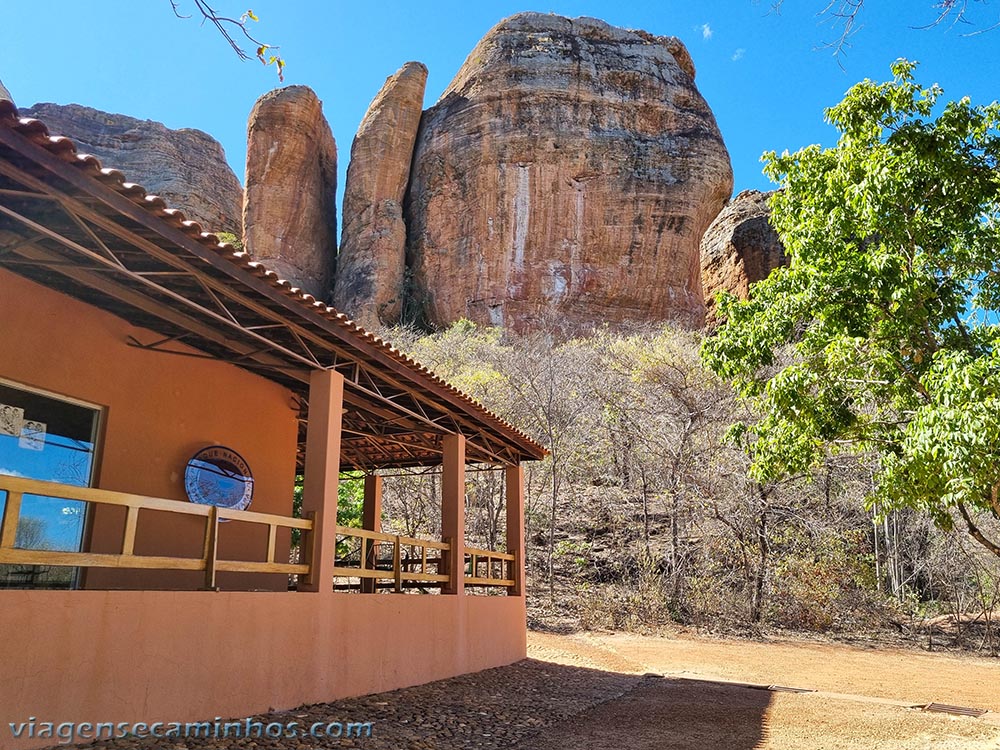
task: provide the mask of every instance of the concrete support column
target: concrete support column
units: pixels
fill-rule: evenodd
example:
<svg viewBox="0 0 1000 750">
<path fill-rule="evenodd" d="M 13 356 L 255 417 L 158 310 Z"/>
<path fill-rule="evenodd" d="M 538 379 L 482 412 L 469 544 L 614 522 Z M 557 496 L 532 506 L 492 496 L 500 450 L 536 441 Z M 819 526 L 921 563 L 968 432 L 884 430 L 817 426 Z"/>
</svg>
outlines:
<svg viewBox="0 0 1000 750">
<path fill-rule="evenodd" d="M 506 549 L 509 554 L 514 554 L 516 558 L 511 576 L 515 582 L 508 590 L 510 595 L 523 597 L 525 588 L 525 545 L 524 522 L 524 466 L 520 464 L 505 468 L 506 537 Z"/>
<path fill-rule="evenodd" d="M 382 494 L 383 480 L 381 476 L 375 475 L 364 475 L 364 490 L 362 527 L 366 530 L 381 532 Z M 373 543 L 368 547 L 366 558 L 367 567 L 374 568 L 377 557 L 377 545 Z M 361 580 L 361 593 L 374 593 L 376 589 L 376 583 L 374 579 L 365 578 Z"/>
<path fill-rule="evenodd" d="M 303 497 L 303 516 L 313 516 L 315 525 L 309 542 L 303 550 L 303 558 L 311 562 L 311 573 L 305 581 L 299 580 L 299 591 L 332 593 L 335 552 L 343 406 L 344 377 L 333 370 L 315 370 L 310 377 L 309 402 Z"/>
<path fill-rule="evenodd" d="M 443 440 L 442 513 L 442 538 L 452 545 L 451 552 L 445 556 L 447 573 L 450 577 L 450 583 L 442 588 L 443 594 L 464 594 L 465 496 L 465 437 L 461 435 L 447 435 Z"/>
</svg>

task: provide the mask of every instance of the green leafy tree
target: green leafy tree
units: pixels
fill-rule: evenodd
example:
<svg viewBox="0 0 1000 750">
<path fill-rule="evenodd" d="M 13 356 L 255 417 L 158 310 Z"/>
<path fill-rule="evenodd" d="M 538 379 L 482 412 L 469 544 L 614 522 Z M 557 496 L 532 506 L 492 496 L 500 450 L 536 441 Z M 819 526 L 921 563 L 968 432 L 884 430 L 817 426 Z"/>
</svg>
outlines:
<svg viewBox="0 0 1000 750">
<path fill-rule="evenodd" d="M 750 456 L 752 477 L 765 484 L 815 469 L 828 455 L 850 451 L 872 453 L 880 467 L 872 502 L 883 508 L 913 507 L 929 513 L 940 527 L 951 529 L 957 512 L 972 537 L 1000 557 L 1000 543 L 977 522 L 983 516 L 1000 521 L 1000 325 L 1000 171 L 1000 105 L 975 106 L 967 99 L 940 105 L 941 88 L 920 86 L 913 81 L 914 63 L 901 60 L 892 65 L 892 82 L 859 82 L 825 117 L 840 132 L 836 148 L 807 147 L 794 154 L 764 154 L 765 173 L 782 187 L 772 200 L 772 221 L 784 241 L 791 263 L 754 286 L 747 301 L 721 297 L 720 308 L 727 321 L 702 349 L 706 364 L 730 380 L 761 417 L 756 423 L 735 425 L 730 436 L 741 439 Z"/>
<path fill-rule="evenodd" d="M 356 471 L 341 473 L 338 490 L 337 525 L 355 528 L 362 528 L 364 496 L 364 473 Z M 302 512 L 304 485 L 304 479 L 303 475 L 297 475 L 293 491 L 293 517 L 301 517 Z M 296 528 L 292 533 L 292 547 L 298 546 L 300 539 L 300 532 Z M 338 546 L 337 552 L 340 556 L 347 550 L 346 543 L 340 542 Z"/>
</svg>

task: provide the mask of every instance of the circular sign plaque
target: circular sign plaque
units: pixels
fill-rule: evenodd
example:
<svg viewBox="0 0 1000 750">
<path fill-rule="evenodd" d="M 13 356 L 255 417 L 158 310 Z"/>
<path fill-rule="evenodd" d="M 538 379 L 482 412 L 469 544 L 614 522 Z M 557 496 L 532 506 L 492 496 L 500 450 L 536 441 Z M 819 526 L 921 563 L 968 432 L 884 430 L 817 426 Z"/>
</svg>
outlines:
<svg viewBox="0 0 1000 750">
<path fill-rule="evenodd" d="M 184 477 L 185 489 L 190 501 L 199 504 L 209 505 L 238 510 L 244 510 L 249 507 L 252 500 L 254 480 L 247 462 L 236 452 L 223 446 L 211 446 L 198 451 L 187 463 Z"/>
</svg>

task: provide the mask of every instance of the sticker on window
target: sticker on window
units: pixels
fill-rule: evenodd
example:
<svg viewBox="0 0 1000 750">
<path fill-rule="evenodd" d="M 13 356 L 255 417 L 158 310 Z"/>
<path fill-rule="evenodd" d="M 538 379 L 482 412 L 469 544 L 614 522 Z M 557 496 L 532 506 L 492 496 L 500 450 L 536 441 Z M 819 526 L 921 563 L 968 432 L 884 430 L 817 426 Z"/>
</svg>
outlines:
<svg viewBox="0 0 1000 750">
<path fill-rule="evenodd" d="M 19 438 L 22 432 L 24 420 L 24 408 L 6 404 L 0 404 L 0 435 L 4 435 Z"/>
<path fill-rule="evenodd" d="M 47 425 L 44 423 L 32 420 L 24 420 L 19 440 L 19 447 L 27 450 L 40 451 L 44 449 Z"/>
</svg>

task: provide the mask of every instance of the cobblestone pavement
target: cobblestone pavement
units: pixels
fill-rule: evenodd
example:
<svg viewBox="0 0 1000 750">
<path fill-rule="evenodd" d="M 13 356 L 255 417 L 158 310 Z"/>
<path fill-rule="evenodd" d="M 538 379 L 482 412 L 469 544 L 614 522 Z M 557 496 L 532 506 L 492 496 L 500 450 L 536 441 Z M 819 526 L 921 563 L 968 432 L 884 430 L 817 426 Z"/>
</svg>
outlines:
<svg viewBox="0 0 1000 750">
<path fill-rule="evenodd" d="M 510 750 L 543 730 L 635 689 L 645 679 L 640 676 L 549 663 L 528 659 L 513 665 L 394 691 L 255 716 L 253 720 L 263 724 L 295 722 L 302 728 L 318 723 L 372 722 L 371 737 L 281 738 L 260 737 L 192 739 L 127 738 L 101 741 L 82 747 L 115 750 L 211 750 L 287 748 L 361 748 L 373 750 Z"/>
</svg>

